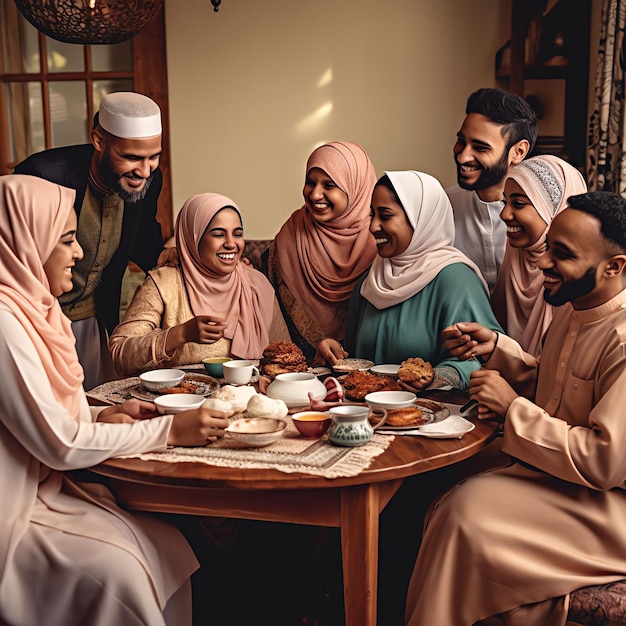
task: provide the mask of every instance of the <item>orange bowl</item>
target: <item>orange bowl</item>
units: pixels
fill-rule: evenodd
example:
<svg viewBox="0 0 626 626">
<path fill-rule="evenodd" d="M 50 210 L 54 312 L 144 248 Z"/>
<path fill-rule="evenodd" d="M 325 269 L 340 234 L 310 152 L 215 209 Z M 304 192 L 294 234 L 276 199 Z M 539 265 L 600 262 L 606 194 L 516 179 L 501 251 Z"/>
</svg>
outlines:
<svg viewBox="0 0 626 626">
<path fill-rule="evenodd" d="M 296 413 L 292 415 L 292 421 L 296 428 L 305 438 L 316 439 L 320 438 L 327 432 L 332 420 L 330 413 L 317 411 L 305 411 Z"/>
</svg>

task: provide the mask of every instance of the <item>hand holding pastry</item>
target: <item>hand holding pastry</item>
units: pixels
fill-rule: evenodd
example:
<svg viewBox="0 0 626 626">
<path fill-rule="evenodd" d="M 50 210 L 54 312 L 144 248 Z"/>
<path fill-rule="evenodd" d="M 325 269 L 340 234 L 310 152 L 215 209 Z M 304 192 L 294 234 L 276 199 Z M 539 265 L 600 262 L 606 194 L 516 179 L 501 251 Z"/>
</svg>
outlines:
<svg viewBox="0 0 626 626">
<path fill-rule="evenodd" d="M 418 357 L 406 359 L 402 362 L 398 371 L 398 378 L 401 385 L 410 391 L 419 391 L 428 387 L 432 382 L 434 378 L 434 371 L 432 365 L 428 362 Z"/>
</svg>

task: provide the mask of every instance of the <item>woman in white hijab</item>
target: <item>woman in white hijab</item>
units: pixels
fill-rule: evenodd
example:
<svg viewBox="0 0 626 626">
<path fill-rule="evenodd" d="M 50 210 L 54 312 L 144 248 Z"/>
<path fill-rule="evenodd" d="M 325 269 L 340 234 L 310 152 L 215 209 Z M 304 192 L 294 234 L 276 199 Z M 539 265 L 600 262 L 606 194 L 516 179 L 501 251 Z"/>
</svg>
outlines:
<svg viewBox="0 0 626 626">
<path fill-rule="evenodd" d="M 353 291 L 347 326 L 345 347 L 351 356 L 373 360 L 378 364 L 399 363 L 411 357 L 420 357 L 435 366 L 435 379 L 431 386 L 449 384 L 462 389 L 467 387 L 471 371 L 480 367 L 477 361 L 460 362 L 448 355 L 440 336 L 444 328 L 464 319 L 480 319 L 481 323 L 495 330 L 499 328 L 491 310 L 484 281 L 474 263 L 452 245 L 454 230 L 452 208 L 444 190 L 438 181 L 430 175 L 415 171 L 388 172 L 377 182 L 373 193 L 370 231 L 376 242 L 378 254 L 365 278 Z M 331 363 L 335 363 L 338 347 L 327 338 L 319 348 Z"/>
<path fill-rule="evenodd" d="M 497 318 L 507 334 L 518 342 L 526 352 L 538 357 L 541 352 L 541 341 L 552 319 L 552 306 L 543 299 L 544 274 L 536 264 L 546 249 L 547 233 L 552 220 L 568 206 L 568 197 L 587 192 L 586 184 L 580 172 L 562 159 L 551 155 L 543 155 L 528 159 L 513 167 L 507 177 L 504 191 L 506 204 L 499 217 L 507 224 L 507 244 L 504 258 L 492 296 L 492 305 Z"/>
</svg>

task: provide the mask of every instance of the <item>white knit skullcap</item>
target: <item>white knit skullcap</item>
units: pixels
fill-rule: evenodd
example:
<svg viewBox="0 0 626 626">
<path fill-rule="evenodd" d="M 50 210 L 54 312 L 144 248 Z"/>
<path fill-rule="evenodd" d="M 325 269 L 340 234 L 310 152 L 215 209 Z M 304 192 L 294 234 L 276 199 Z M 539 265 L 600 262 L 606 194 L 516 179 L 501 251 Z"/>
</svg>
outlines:
<svg viewBox="0 0 626 626">
<path fill-rule="evenodd" d="M 104 130 L 117 137 L 127 139 L 134 139 L 152 137 L 162 134 L 161 116 L 160 108 L 153 100 L 142 94 L 131 92 L 116 92 L 104 96 L 101 102 L 99 112 L 99 124 Z"/>
</svg>

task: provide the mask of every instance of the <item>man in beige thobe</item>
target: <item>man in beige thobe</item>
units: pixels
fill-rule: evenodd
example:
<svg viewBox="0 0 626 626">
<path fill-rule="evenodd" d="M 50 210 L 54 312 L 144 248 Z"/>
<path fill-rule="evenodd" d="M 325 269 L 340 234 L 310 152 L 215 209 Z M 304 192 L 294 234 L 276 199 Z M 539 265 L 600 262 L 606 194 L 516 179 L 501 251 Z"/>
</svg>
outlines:
<svg viewBox="0 0 626 626">
<path fill-rule="evenodd" d="M 454 487 L 437 505 L 428 520 L 409 588 L 406 613 L 409 626 L 470 626 L 476 623 L 553 626 L 566 624 L 570 592 L 583 587 L 626 578 L 626 459 L 626 200 L 609 192 L 594 192 L 571 197 L 568 208 L 553 220 L 548 237 L 549 248 L 538 264 L 545 274 L 545 300 L 556 306 L 554 318 L 545 338 L 541 364 L 506 335 L 496 333 L 473 322 L 460 323 L 445 330 L 446 346 L 459 359 L 482 357 L 484 368 L 471 374 L 470 396 L 478 402 L 479 417 L 503 421 L 503 451 L 511 457 L 511 465 L 476 476 Z"/>
</svg>

